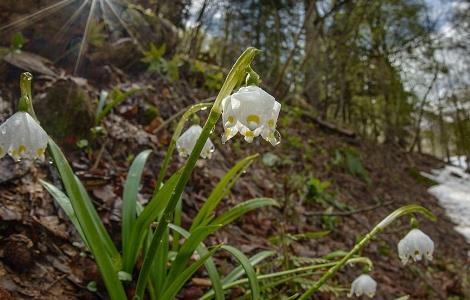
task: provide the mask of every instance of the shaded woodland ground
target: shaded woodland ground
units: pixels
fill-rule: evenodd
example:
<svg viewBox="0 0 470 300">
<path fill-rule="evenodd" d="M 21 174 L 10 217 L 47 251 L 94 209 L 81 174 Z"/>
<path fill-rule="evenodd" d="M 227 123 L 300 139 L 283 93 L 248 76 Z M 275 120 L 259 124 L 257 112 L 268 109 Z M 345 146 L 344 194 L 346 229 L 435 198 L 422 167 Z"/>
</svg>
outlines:
<svg viewBox="0 0 470 300">
<path fill-rule="evenodd" d="M 396 245 L 410 227 L 406 218 L 388 229 L 365 248 L 363 255 L 370 257 L 374 263 L 372 274 L 380 284 L 375 299 L 394 299 L 408 294 L 413 299 L 470 299 L 469 246 L 455 230 L 443 210 L 426 190 L 432 183 L 420 176 L 418 172 L 440 167 L 445 163 L 431 156 L 407 151 L 397 146 L 379 144 L 362 137 L 356 132 L 319 119 L 311 106 L 301 96 L 284 105 L 277 125 L 283 140 L 276 148 L 260 140 L 248 145 L 238 137 L 223 146 L 219 140 L 223 128 L 218 127 L 212 138 L 217 148 L 211 159 L 199 162 L 183 197 L 183 225 L 188 225 L 214 184 L 237 161 L 251 154 L 260 153 L 260 157 L 240 179 L 219 209 L 255 197 L 268 196 L 278 200 L 281 207 L 256 210 L 213 235 L 205 242 L 209 245 L 223 242 L 237 247 L 250 256 L 262 250 L 274 250 L 278 254 L 260 267 L 265 272 L 299 265 L 337 250 L 348 251 L 359 238 L 394 209 L 409 203 L 418 203 L 430 209 L 439 219 L 434 223 L 422 219 L 421 227 L 436 243 L 436 251 L 432 262 L 402 266 L 396 252 Z M 178 80 L 171 80 L 168 75 L 148 72 L 131 47 L 126 53 L 120 47 L 89 52 L 82 63 L 81 76 L 71 76 L 63 62 L 55 65 L 25 52 L 4 58 L 0 65 L 0 120 L 5 120 L 14 110 L 19 93 L 18 80 L 20 72 L 27 69 L 35 74 L 33 89 L 35 105 L 41 123 L 63 146 L 74 169 L 92 196 L 101 216 L 116 242 L 120 239 L 120 211 L 122 188 L 132 158 L 143 149 L 155 150 L 145 171 L 140 194 L 142 204 L 151 196 L 155 183 L 155 177 L 170 140 L 175 119 L 187 106 L 213 97 L 215 92 L 204 72 L 190 67 L 196 60 L 181 60 Z M 46 179 L 60 187 L 60 180 L 54 166 L 47 161 L 41 164 L 24 161 L 15 165 L 10 158 L 3 158 L 0 163 L 0 299 L 101 299 L 107 297 L 97 267 L 86 254 L 75 230 L 49 194 L 42 187 L 38 179 Z M 351 281 L 360 273 L 360 267 L 347 267 L 314 299 L 344 299 Z M 204 272 L 200 271 L 179 295 L 178 299 L 198 299 L 210 285 Z M 114 91 L 111 99 L 119 99 L 119 104 L 95 124 L 95 111 L 102 90 Z M 315 278 L 299 278 L 271 291 L 270 299 L 278 299 L 311 284 Z M 222 273 L 228 272 L 235 264 L 230 257 L 215 255 Z M 32 52 L 45 45 L 31 40 L 27 50 Z M 170 170 L 175 170 L 184 163 L 184 159 L 176 156 Z M 229 294 L 231 300 L 243 295 L 243 289 L 235 289 Z M 304 233 L 329 231 L 320 237 Z M 97 292 L 91 292 L 90 282 L 97 282 Z M 206 66 L 224 71 L 230 65 L 216 66 Z M 202 123 L 205 113 L 191 122 Z M 89 129 L 98 125 L 100 130 L 90 133 Z"/>
</svg>

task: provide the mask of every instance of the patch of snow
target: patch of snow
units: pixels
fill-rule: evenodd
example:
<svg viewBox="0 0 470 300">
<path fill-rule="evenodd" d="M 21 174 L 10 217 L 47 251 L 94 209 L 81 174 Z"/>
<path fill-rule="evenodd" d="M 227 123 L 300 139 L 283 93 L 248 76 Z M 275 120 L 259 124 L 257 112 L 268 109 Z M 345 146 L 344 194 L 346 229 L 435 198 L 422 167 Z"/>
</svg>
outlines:
<svg viewBox="0 0 470 300">
<path fill-rule="evenodd" d="M 445 168 L 437 170 L 432 170 L 431 174 L 423 172 L 420 174 L 435 181 L 439 184 L 428 189 L 428 192 L 437 198 L 440 204 L 445 210 L 450 219 L 457 225 L 455 229 L 464 236 L 468 243 L 470 244 L 470 174 L 466 173 L 463 168 L 447 165 Z"/>
</svg>

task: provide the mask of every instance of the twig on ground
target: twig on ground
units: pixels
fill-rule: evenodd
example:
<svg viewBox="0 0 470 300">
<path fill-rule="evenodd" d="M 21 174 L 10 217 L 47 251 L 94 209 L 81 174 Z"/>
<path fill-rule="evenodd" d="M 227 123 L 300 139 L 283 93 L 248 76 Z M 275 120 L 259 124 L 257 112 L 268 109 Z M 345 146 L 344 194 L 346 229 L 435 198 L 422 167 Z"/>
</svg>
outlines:
<svg viewBox="0 0 470 300">
<path fill-rule="evenodd" d="M 359 209 L 347 211 L 333 212 L 326 213 L 324 212 L 306 212 L 305 215 L 310 216 L 351 216 L 355 214 L 373 210 L 379 208 L 383 207 L 388 206 L 394 203 L 394 201 L 388 201 L 388 202 L 376 204 L 376 205 L 366 207 Z"/>
</svg>

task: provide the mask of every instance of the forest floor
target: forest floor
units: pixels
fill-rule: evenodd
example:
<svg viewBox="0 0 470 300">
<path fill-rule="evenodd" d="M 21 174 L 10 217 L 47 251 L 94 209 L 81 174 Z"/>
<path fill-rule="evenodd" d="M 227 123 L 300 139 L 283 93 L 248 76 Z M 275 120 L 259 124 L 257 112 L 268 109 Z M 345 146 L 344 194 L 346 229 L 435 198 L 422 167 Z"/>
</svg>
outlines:
<svg viewBox="0 0 470 300">
<path fill-rule="evenodd" d="M 441 161 L 429 156 L 405 153 L 394 147 L 375 144 L 321 127 L 285 104 L 277 126 L 284 140 L 275 148 L 260 139 L 249 145 L 238 137 L 223 146 L 220 141 L 221 125 L 211 137 L 217 148 L 211 160 L 200 160 L 183 197 L 183 225 L 187 225 L 220 177 L 237 161 L 251 154 L 260 153 L 260 157 L 239 180 L 221 206 L 219 211 L 248 199 L 265 196 L 277 199 L 281 208 L 265 208 L 254 211 L 210 237 L 206 244 L 224 243 L 238 247 L 248 256 L 263 250 L 274 250 L 292 265 L 302 258 L 317 258 L 337 250 L 348 251 L 361 235 L 365 234 L 378 222 L 395 209 L 408 203 L 418 203 L 430 209 L 439 219 L 434 223 L 420 218 L 420 228 L 434 240 L 436 247 L 433 261 L 402 266 L 396 251 L 397 243 L 409 230 L 409 219 L 405 218 L 391 226 L 361 252 L 374 262 L 373 276 L 379 284 L 376 299 L 394 299 L 408 294 L 413 299 L 470 299 L 468 244 L 455 230 L 437 200 L 427 193 L 429 183 L 417 174 L 444 165 Z M 16 165 L 8 158 L 0 160 L 0 299 L 85 299 L 106 298 L 95 263 L 84 252 L 75 230 L 49 194 L 42 187 L 39 178 L 61 185 L 51 163 L 33 163 L 24 161 Z M 142 150 L 150 148 L 155 150 L 146 169 L 140 194 L 143 204 L 149 198 L 155 183 L 155 176 L 172 134 L 172 126 L 163 122 L 189 105 L 210 95 L 182 84 L 174 84 L 153 76 L 130 78 L 120 74 L 114 81 L 124 88 L 135 84 L 146 88 L 143 92 L 130 97 L 105 118 L 102 125 L 108 134 L 93 141 L 83 150 L 69 144 L 67 155 L 79 177 L 83 180 L 96 205 L 104 222 L 118 244 L 120 237 L 120 210 L 122 187 L 132 157 Z M 7 117 L 16 96 L 14 79 L 0 84 L 0 119 Z M 187 286 L 179 299 L 197 299 L 207 288 L 202 270 Z M 328 284 L 348 288 L 350 283 L 361 271 L 359 266 L 345 268 Z M 145 125 L 140 121 L 143 99 L 159 109 L 158 115 Z M 329 230 L 329 235 L 314 239 L 295 239 L 292 235 Z M 217 256 L 222 272 L 230 270 L 233 261 L 223 256 Z M 49 79 L 44 78 L 35 81 L 35 94 L 43 93 Z M 314 299 L 341 299 L 346 297 L 346 291 L 336 295 L 329 293 L 320 294 Z M 89 81 L 85 86 L 92 95 L 98 95 L 102 85 Z M 98 281 L 98 293 L 89 292 L 86 285 L 91 281 Z M 185 161 L 175 154 L 170 170 L 174 170 Z M 242 290 L 235 290 L 229 299 L 234 299 Z M 273 262 L 272 269 L 280 268 L 279 263 Z M 279 294 L 290 294 L 284 288 Z"/>
</svg>

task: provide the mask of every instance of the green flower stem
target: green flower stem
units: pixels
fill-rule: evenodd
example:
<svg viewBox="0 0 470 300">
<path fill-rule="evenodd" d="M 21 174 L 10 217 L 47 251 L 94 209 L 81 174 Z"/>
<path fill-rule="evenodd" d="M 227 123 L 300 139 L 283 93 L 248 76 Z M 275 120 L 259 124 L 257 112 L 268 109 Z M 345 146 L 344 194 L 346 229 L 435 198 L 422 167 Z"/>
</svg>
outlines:
<svg viewBox="0 0 470 300">
<path fill-rule="evenodd" d="M 379 223 L 360 241 L 356 244 L 350 252 L 328 270 L 316 283 L 303 294 L 300 296 L 299 300 L 307 300 L 329 279 L 340 269 L 347 263 L 349 259 L 357 253 L 376 235 L 382 231 L 395 220 L 404 215 L 415 213 L 419 213 L 431 220 L 435 222 L 436 218 L 428 209 L 418 205 L 412 204 L 410 205 L 404 206 L 396 210 L 389 215 Z"/>
<path fill-rule="evenodd" d="M 166 152 L 156 183 L 153 195 L 155 197 L 162 184 L 168 167 L 176 146 L 176 143 L 181 134 L 185 124 L 191 116 L 199 111 L 204 110 L 212 106 L 214 104 L 211 102 L 203 102 L 191 106 L 188 110 L 184 112 L 176 127 L 171 139 L 170 144 Z M 178 215 L 181 219 L 182 201 L 180 200 L 177 206 L 175 214 L 175 218 L 174 223 L 180 226 L 180 222 L 178 222 Z M 173 250 L 177 250 L 179 243 L 179 236 L 176 232 L 173 238 Z"/>
<path fill-rule="evenodd" d="M 275 278 L 289 275 L 302 272 L 307 272 L 324 268 L 330 267 L 335 265 L 339 262 L 328 262 L 330 263 L 317 264 L 301 267 L 289 270 L 272 273 L 257 276 L 258 281 Z M 369 258 L 363 257 L 350 258 L 350 259 L 346 261 L 346 264 L 351 264 L 362 263 L 368 266 L 373 265 Z M 247 278 L 244 278 L 229 283 L 222 286 L 224 290 L 249 282 Z M 198 300 L 207 300 L 213 297 L 213 293 L 208 293 Z"/>
<path fill-rule="evenodd" d="M 166 208 L 165 209 L 156 229 L 148 251 L 144 258 L 143 264 L 138 279 L 134 299 L 142 299 L 144 294 L 153 261 L 155 257 L 164 233 L 169 224 L 172 220 L 173 213 L 176 207 L 178 201 L 181 196 L 203 148 L 206 142 L 209 137 L 222 113 L 221 103 L 224 98 L 230 95 L 233 89 L 243 80 L 246 73 L 246 69 L 250 64 L 259 50 L 252 48 L 248 48 L 239 58 L 232 68 L 225 81 L 223 86 L 216 99 L 209 114 L 208 118 L 198 139 L 195 146 L 188 159 L 185 165 Z"/>
<path fill-rule="evenodd" d="M 191 116 L 199 111 L 204 110 L 212 106 L 214 104 L 211 102 L 207 102 L 205 103 L 199 103 L 192 106 L 183 114 L 174 131 L 170 144 L 165 155 L 164 160 L 157 179 L 156 186 L 154 193 L 154 197 L 159 189 L 163 181 L 171 158 L 175 148 L 177 140 L 180 136 L 186 122 Z"/>
</svg>

